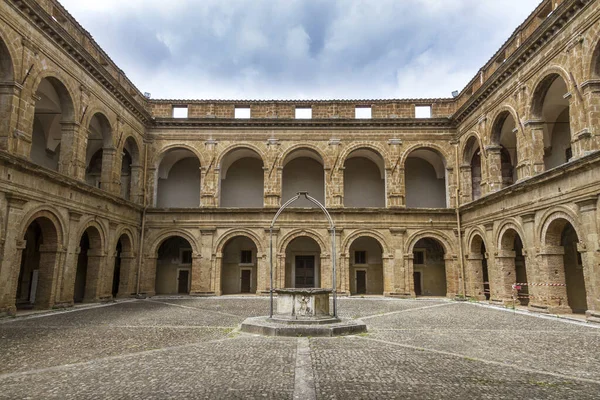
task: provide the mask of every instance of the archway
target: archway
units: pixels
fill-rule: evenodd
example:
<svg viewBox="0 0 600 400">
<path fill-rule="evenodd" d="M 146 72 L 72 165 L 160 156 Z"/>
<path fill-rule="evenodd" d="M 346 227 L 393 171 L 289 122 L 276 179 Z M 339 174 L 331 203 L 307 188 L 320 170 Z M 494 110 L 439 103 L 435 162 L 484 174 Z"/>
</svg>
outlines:
<svg viewBox="0 0 600 400">
<path fill-rule="evenodd" d="M 182 148 L 176 148 L 167 151 L 162 157 L 160 164 L 157 170 L 156 201 L 156 206 L 160 208 L 196 208 L 200 206 L 200 187 L 201 181 L 200 162 L 196 155 L 188 149 Z"/>
<path fill-rule="evenodd" d="M 382 295 L 384 290 L 383 257 L 383 250 L 380 243 L 374 238 L 367 236 L 361 236 L 354 240 L 350 247 L 350 293 L 354 295 Z"/>
<path fill-rule="evenodd" d="M 114 267 L 112 271 L 112 276 L 109 277 L 112 279 L 111 291 L 113 298 L 118 297 L 128 297 L 133 294 L 134 290 L 135 257 L 133 251 L 133 245 L 130 238 L 127 234 L 122 234 L 117 242 L 115 256 Z"/>
<path fill-rule="evenodd" d="M 263 162 L 261 156 L 255 151 L 248 148 L 238 148 L 227 153 L 221 162 L 220 169 L 220 207 L 238 207 L 259 208 L 263 207 L 264 201 L 264 177 Z"/>
<path fill-rule="evenodd" d="M 306 236 L 301 236 L 291 241 L 287 246 L 285 250 L 285 287 L 290 288 L 317 288 L 321 287 L 321 249 L 319 245 L 313 238 Z"/>
<path fill-rule="evenodd" d="M 189 294 L 191 288 L 192 247 L 189 241 L 179 236 L 173 236 L 161 242 L 163 243 L 158 247 L 156 269 L 155 290 L 155 294 Z"/>
<path fill-rule="evenodd" d="M 109 183 L 110 179 L 109 171 L 111 167 L 111 162 L 112 158 L 106 154 L 112 146 L 112 129 L 106 116 L 100 113 L 96 113 L 91 119 L 88 128 L 88 132 L 86 152 L 86 166 L 85 181 L 90 185 L 99 188 L 106 188 Z M 107 175 L 103 178 L 103 174 Z"/>
<path fill-rule="evenodd" d="M 314 150 L 308 149 L 298 149 L 287 155 L 283 163 L 282 182 L 282 204 L 295 196 L 299 192 L 307 192 L 320 203 L 325 204 L 325 182 L 324 163 L 322 158 Z M 317 206 L 305 198 L 301 198 L 294 203 L 294 207 L 315 207 Z"/>
<path fill-rule="evenodd" d="M 30 155 L 30 159 L 36 164 L 49 169 L 58 170 L 61 158 L 60 153 L 60 145 L 63 134 L 67 134 L 69 128 L 67 123 L 74 121 L 74 109 L 72 100 L 67 89 L 63 83 L 54 77 L 48 77 L 41 80 L 36 93 L 37 98 L 35 107 Z"/>
<path fill-rule="evenodd" d="M 14 75 L 12 59 L 4 41 L 0 38 L 0 115 L 5 116 L 5 117 L 0 118 L 0 148 L 6 149 L 8 142 L 8 137 L 10 129 L 10 117 L 12 110 L 12 105 L 15 100 L 16 96 L 11 93 L 10 87 L 14 84 Z"/>
<path fill-rule="evenodd" d="M 501 175 L 501 180 L 502 188 L 510 186 L 517 181 L 517 171 L 516 167 L 518 163 L 518 159 L 517 138 L 516 133 L 517 131 L 516 122 L 512 114 L 507 111 L 503 111 L 496 119 L 493 125 L 491 138 L 492 144 L 500 147 L 499 152 L 499 159 Z"/>
<path fill-rule="evenodd" d="M 470 295 L 476 298 L 481 299 L 490 300 L 491 296 L 491 287 L 487 259 L 486 247 L 483 238 L 479 235 L 475 235 L 472 239 L 468 256 L 468 264 L 471 280 Z"/>
<path fill-rule="evenodd" d="M 227 242 L 223 250 L 221 272 L 221 289 L 223 294 L 256 293 L 257 289 L 257 248 L 253 240 L 245 236 L 236 236 Z"/>
<path fill-rule="evenodd" d="M 416 242 L 413 249 L 413 273 L 414 289 L 416 296 L 447 296 L 447 282 L 446 277 L 445 254 L 444 245 L 437 240 L 432 238 L 423 238 Z"/>
<path fill-rule="evenodd" d="M 496 265 L 497 269 L 502 275 L 504 287 L 504 295 L 507 299 L 512 297 L 513 291 L 512 285 L 519 283 L 523 284 L 518 291 L 518 300 L 521 305 L 528 305 L 529 301 L 530 291 L 526 261 L 523 251 L 523 243 L 519 234 L 516 230 L 509 228 L 504 232 L 500 242 L 500 251 L 496 260 Z"/>
<path fill-rule="evenodd" d="M 373 150 L 365 148 L 356 150 L 350 153 L 346 159 L 344 165 L 344 207 L 385 207 L 386 202 L 385 187 L 385 167 L 383 157 Z"/>
<path fill-rule="evenodd" d="M 545 244 L 550 249 L 558 249 L 561 251 L 552 251 L 548 254 L 544 256 L 546 260 L 546 266 L 553 281 L 566 284 L 566 298 L 568 305 L 574 313 L 585 313 L 588 307 L 587 302 L 587 295 L 584 274 L 582 257 L 577 248 L 579 241 L 576 231 L 572 224 L 565 219 L 559 218 L 550 223 L 547 230 Z M 562 287 L 553 288 L 552 293 L 558 297 L 564 296 L 564 291 Z"/>
<path fill-rule="evenodd" d="M 534 116 L 543 121 L 544 165 L 546 170 L 548 170 L 568 162 L 572 156 L 571 143 L 570 116 L 570 107 L 568 98 L 564 98 L 568 92 L 567 84 L 559 74 L 552 74 L 541 81 L 534 93 L 534 104 L 532 109 Z"/>
<path fill-rule="evenodd" d="M 120 183 L 121 181 L 121 196 L 125 199 L 133 201 L 136 201 L 137 189 L 140 183 L 140 176 L 139 176 L 141 168 L 139 164 L 139 150 L 136 142 L 132 137 L 128 137 L 124 144 L 121 156 Z"/>
<path fill-rule="evenodd" d="M 52 304 L 52 295 L 54 283 L 54 273 L 57 260 L 58 240 L 58 229 L 51 220 L 45 217 L 38 217 L 28 226 L 24 236 L 25 246 L 22 250 L 15 302 L 16 309 L 31 308 L 49 308 Z"/>
<path fill-rule="evenodd" d="M 405 181 L 406 207 L 411 208 L 446 208 L 448 203 L 447 199 L 446 176 L 446 163 L 442 155 L 435 150 L 427 148 L 419 148 L 411 152 L 406 159 L 404 168 L 405 172 Z"/>
<path fill-rule="evenodd" d="M 471 200 L 478 200 L 481 196 L 482 167 L 481 162 L 481 151 L 478 139 L 474 135 L 468 139 L 463 156 L 463 162 L 464 166 L 468 166 L 466 179 L 469 184 L 470 182 L 470 192 Z"/>
<path fill-rule="evenodd" d="M 103 254 L 101 234 L 95 226 L 90 226 L 85 231 L 81 237 L 74 285 L 73 300 L 76 303 L 95 301 L 99 299 L 102 282 L 101 281 L 103 262 L 106 256 Z"/>
</svg>

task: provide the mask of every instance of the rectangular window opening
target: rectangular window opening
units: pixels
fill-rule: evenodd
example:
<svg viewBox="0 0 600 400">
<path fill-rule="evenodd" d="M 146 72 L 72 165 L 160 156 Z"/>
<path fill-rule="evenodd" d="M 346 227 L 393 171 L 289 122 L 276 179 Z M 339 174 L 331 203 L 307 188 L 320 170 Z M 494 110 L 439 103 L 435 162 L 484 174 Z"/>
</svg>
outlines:
<svg viewBox="0 0 600 400">
<path fill-rule="evenodd" d="M 371 119 L 372 117 L 372 108 L 369 106 L 356 106 L 355 109 L 355 118 L 358 119 Z"/>
<path fill-rule="evenodd" d="M 431 110 L 432 107 L 429 105 L 425 106 L 415 106 L 415 118 L 431 118 L 432 113 Z"/>
<path fill-rule="evenodd" d="M 565 162 L 569 162 L 573 156 L 572 152 L 572 148 L 570 147 L 565 150 Z"/>
<path fill-rule="evenodd" d="M 354 253 L 355 257 L 354 264 L 367 264 L 367 260 L 366 251 L 355 251 Z"/>
<path fill-rule="evenodd" d="M 235 118 L 238 119 L 247 119 L 251 118 L 251 111 L 250 107 L 244 107 L 246 106 L 242 107 L 235 107 Z"/>
<path fill-rule="evenodd" d="M 295 119 L 312 119 L 312 108 L 310 107 L 296 107 L 295 110 Z"/>
<path fill-rule="evenodd" d="M 241 250 L 240 257 L 240 264 L 251 264 L 253 263 L 252 254 L 252 250 Z"/>
<path fill-rule="evenodd" d="M 181 249 L 180 252 L 180 263 L 184 265 L 187 265 L 192 264 L 192 249 Z"/>
<path fill-rule="evenodd" d="M 186 106 L 173 106 L 172 111 L 172 117 L 175 118 L 188 118 L 188 107 Z"/>
<path fill-rule="evenodd" d="M 414 250 L 413 253 L 414 258 L 413 260 L 413 264 L 416 265 L 424 265 L 425 263 L 425 250 Z"/>
</svg>

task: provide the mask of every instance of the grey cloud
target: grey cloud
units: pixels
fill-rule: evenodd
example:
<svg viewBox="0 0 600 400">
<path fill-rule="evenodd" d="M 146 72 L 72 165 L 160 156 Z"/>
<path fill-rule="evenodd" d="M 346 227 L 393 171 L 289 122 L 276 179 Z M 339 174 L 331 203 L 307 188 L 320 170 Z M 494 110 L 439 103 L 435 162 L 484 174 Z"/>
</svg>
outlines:
<svg viewBox="0 0 600 400">
<path fill-rule="evenodd" d="M 233 95 L 249 98 L 288 98 L 309 97 L 362 98 L 433 96 L 448 96 L 450 89 L 461 89 L 535 6 L 538 0 L 496 0 L 492 2 L 473 0 L 364 0 L 264 1 L 258 0 L 204 1 L 181 0 L 182 5 L 175 7 L 173 12 L 158 12 L 151 6 L 138 9 L 109 9 L 91 14 L 81 10 L 76 16 L 142 91 L 152 91 L 155 97 L 204 98 L 221 98 Z M 76 0 L 65 0 L 65 7 Z"/>
</svg>

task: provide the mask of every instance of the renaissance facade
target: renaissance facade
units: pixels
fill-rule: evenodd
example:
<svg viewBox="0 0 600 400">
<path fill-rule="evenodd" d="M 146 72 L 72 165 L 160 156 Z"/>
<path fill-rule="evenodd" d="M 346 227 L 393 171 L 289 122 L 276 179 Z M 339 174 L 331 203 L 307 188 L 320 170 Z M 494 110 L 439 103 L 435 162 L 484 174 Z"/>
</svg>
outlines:
<svg viewBox="0 0 600 400">
<path fill-rule="evenodd" d="M 218 295 L 241 293 L 266 294 L 269 290 L 269 225 L 279 206 L 302 190 L 325 204 L 336 223 L 336 253 L 332 254 L 327 220 L 311 203 L 299 201 L 279 219 L 272 238 L 276 287 L 331 287 L 332 256 L 338 259 L 337 291 L 342 295 L 427 296 L 465 297 L 502 304 L 512 302 L 515 295 L 520 303 L 540 312 L 585 312 L 590 321 L 600 321 L 600 54 L 600 4 L 590 0 L 544 0 L 455 99 L 289 101 L 221 101 L 153 100 L 146 98 L 59 3 L 52 0 L 2 0 L 0 12 L 0 313 L 14 314 L 20 308 L 48 308 L 141 295 L 173 294 Z"/>
</svg>

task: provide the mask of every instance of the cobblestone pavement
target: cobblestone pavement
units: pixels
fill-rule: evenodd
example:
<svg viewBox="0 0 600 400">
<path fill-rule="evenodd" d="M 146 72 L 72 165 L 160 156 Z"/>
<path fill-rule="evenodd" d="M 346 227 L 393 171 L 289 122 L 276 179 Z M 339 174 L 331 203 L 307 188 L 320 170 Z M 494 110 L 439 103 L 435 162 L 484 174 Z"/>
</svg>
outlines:
<svg viewBox="0 0 600 400">
<path fill-rule="evenodd" d="M 369 334 L 337 338 L 269 338 L 239 333 L 236 328 L 247 317 L 268 313 L 268 298 L 227 296 L 218 298 L 159 298 L 125 301 L 103 306 L 91 306 L 64 312 L 56 311 L 24 317 L 0 319 L 0 398 L 139 399 L 185 398 L 362 399 L 400 398 L 405 399 L 516 399 L 598 399 L 600 391 L 600 328 L 579 323 L 439 299 L 409 300 L 374 298 L 339 299 L 340 316 L 363 319 L 369 327 Z"/>
</svg>

